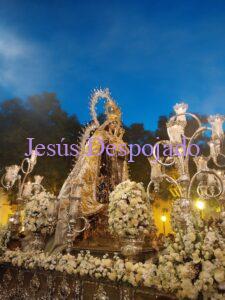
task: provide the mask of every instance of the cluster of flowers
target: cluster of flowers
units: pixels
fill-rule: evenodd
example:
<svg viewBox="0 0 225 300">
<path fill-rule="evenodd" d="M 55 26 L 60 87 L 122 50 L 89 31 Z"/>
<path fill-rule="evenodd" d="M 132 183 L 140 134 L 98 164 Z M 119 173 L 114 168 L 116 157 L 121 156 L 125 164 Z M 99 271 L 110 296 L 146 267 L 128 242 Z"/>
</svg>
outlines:
<svg viewBox="0 0 225 300">
<path fill-rule="evenodd" d="M 11 233 L 11 229 L 10 231 L 9 225 L 3 225 L 5 226 L 0 226 L 0 255 L 1 255 L 6 251 L 8 242 L 10 241 Z"/>
<path fill-rule="evenodd" d="M 212 220 L 202 221 L 198 213 L 188 209 L 187 201 L 182 199 L 174 203 L 172 217 L 175 232 L 174 239 L 168 239 L 163 250 L 154 261 L 135 262 L 120 258 L 116 253 L 112 259 L 106 254 L 101 258 L 93 256 L 88 252 L 81 251 L 76 257 L 69 254 L 65 255 L 59 254 L 52 256 L 46 256 L 42 251 L 35 251 L 23 252 L 19 250 L 13 251 L 6 250 L 6 246 L 10 237 L 10 232 L 8 228 L 0 230 L 0 254 L 2 262 L 8 262 L 15 266 L 31 269 L 40 268 L 47 270 L 54 270 L 82 276 L 88 275 L 97 279 L 104 278 L 114 281 L 120 281 L 128 283 L 134 286 L 140 285 L 148 287 L 155 287 L 159 290 L 175 294 L 178 299 L 205 299 L 220 300 L 225 299 L 225 212 L 221 213 L 219 218 Z M 125 181 L 118 186 L 110 196 L 109 213 L 109 219 L 110 230 L 122 237 L 133 236 L 137 237 L 148 232 L 152 225 L 152 216 L 143 186 L 135 182 Z M 26 229 L 34 232 L 47 227 L 47 210 L 50 199 L 46 194 L 38 194 L 26 207 Z M 39 218 L 43 219 L 39 224 L 35 223 Z"/>
<path fill-rule="evenodd" d="M 121 237 L 138 237 L 143 236 L 149 233 L 152 228 L 153 224 L 153 218 L 151 208 L 144 188 L 142 184 L 128 180 L 119 184 L 115 189 L 110 195 L 109 200 L 109 229 L 112 234 L 116 234 Z"/>
<path fill-rule="evenodd" d="M 50 194 L 44 191 L 42 192 L 34 195 L 30 198 L 29 202 L 26 203 L 25 210 L 24 224 L 24 228 L 26 232 L 40 232 L 41 234 L 45 234 L 49 233 L 49 231 L 53 226 L 52 222 L 53 220 L 48 216 L 48 212 L 50 205 L 53 200 L 54 197 Z"/>
<path fill-rule="evenodd" d="M 4 262 L 9 262 L 16 266 L 32 269 L 39 268 L 43 268 L 46 270 L 54 270 L 71 274 L 77 274 L 81 276 L 86 275 L 97 278 L 106 278 L 113 281 L 120 281 L 129 283 L 134 286 L 140 285 L 148 287 L 155 287 L 159 290 L 175 294 L 180 299 L 196 299 L 201 295 L 206 299 L 223 300 L 225 296 L 225 216 L 221 215 L 221 219 L 205 224 L 202 223 L 202 227 L 199 227 L 198 223 L 190 223 L 186 229 L 179 229 L 175 235 L 174 240 L 167 240 L 165 249 L 159 256 L 157 261 L 135 262 L 123 259 L 115 254 L 113 258 L 109 258 L 107 254 L 101 258 L 92 256 L 89 252 L 81 252 L 75 257 L 68 254 L 66 255 L 59 254 L 55 256 L 47 256 L 42 252 L 36 252 L 6 251 L 3 257 Z"/>
<path fill-rule="evenodd" d="M 168 242 L 164 251 L 159 257 L 157 272 L 159 282 L 161 282 L 161 287 L 166 290 L 176 292 L 179 299 L 187 298 L 188 299 L 197 299 L 200 294 L 202 295 L 204 299 L 225 299 L 225 216 L 222 212 L 219 219 L 205 222 L 199 222 L 196 217 L 192 219 L 190 215 L 190 219 L 195 220 L 195 222 L 190 222 L 185 230 L 180 229 L 176 232 L 174 241 Z"/>
</svg>

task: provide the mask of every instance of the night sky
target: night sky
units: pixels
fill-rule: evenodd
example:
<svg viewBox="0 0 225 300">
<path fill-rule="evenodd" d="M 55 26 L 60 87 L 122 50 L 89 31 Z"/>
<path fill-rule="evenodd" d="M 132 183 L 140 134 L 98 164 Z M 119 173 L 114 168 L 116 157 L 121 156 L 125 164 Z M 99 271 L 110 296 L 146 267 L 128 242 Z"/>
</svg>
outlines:
<svg viewBox="0 0 225 300">
<path fill-rule="evenodd" d="M 225 114 L 225 0 L 207 1 L 159 1 L 128 1 L 124 0 L 114 1 L 22 0 L 0 0 L 0 101 L 14 97 L 22 98 L 45 91 L 56 93 L 64 109 L 70 113 L 76 113 L 81 122 L 89 120 L 88 103 L 91 90 L 98 87 L 109 87 L 113 96 L 122 108 L 124 123 L 143 122 L 147 128 L 155 129 L 159 116 L 170 113 L 174 104 L 182 100 L 188 103 L 192 112 Z"/>
</svg>

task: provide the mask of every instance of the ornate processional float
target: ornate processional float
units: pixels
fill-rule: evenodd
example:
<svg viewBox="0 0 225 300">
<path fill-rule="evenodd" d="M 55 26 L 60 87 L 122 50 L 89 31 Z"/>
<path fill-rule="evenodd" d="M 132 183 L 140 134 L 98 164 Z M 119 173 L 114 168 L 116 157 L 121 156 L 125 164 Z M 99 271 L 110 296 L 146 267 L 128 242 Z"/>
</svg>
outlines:
<svg viewBox="0 0 225 300">
<path fill-rule="evenodd" d="M 0 289 L 4 299 L 16 299 L 19 294 L 21 299 L 174 299 L 225 299 L 225 214 L 224 210 L 225 192 L 224 157 L 225 159 L 223 126 L 224 116 L 217 115 L 208 117 L 208 124 L 203 124 L 197 116 L 187 112 L 188 105 L 182 103 L 174 106 L 175 114 L 167 123 L 168 140 L 158 141 L 153 148 L 153 158 L 149 158 L 151 170 L 151 179 L 146 191 L 142 184 L 130 181 L 126 156 L 121 156 L 119 145 L 124 144 L 128 154 L 129 150 L 123 140 L 124 131 L 122 127 L 120 111 L 107 89 L 94 91 L 91 100 L 91 113 L 93 121 L 84 130 L 80 143 L 80 153 L 71 172 L 63 185 L 58 197 L 47 192 L 42 185 L 42 177 L 36 176 L 33 182 L 29 179 L 36 162 L 35 151 L 19 165 L 7 167 L 1 181 L 6 190 L 10 190 L 13 186 L 18 185 L 18 211 L 10 220 L 9 225 L 0 231 L 0 256 L 2 272 Z M 153 255 L 149 239 L 155 231 L 152 212 L 152 202 L 155 196 L 163 187 L 164 179 L 169 186 L 175 187 L 178 195 L 174 201 L 171 217 L 174 234 L 173 238 L 166 238 L 163 248 Z M 200 138 L 208 143 L 209 155 L 188 156 L 182 145 L 183 137 L 188 141 L 187 146 L 195 142 L 201 146 Z M 210 218 L 206 218 L 196 209 L 195 198 L 207 204 L 215 200 L 219 207 L 218 213 Z M 100 139 L 105 145 L 114 144 L 114 155 L 110 156 L 104 151 L 99 155 L 85 155 L 91 146 L 92 153 L 99 153 Z M 105 98 L 105 120 L 101 125 L 98 121 L 95 106 L 101 98 Z M 197 123 L 196 129 L 188 135 L 191 118 Z M 171 176 L 167 170 L 175 169 L 175 176 Z M 163 146 L 160 152 L 160 158 L 156 151 Z M 10 292 L 5 289 L 10 285 Z M 165 150 L 169 155 L 163 156 Z"/>
</svg>

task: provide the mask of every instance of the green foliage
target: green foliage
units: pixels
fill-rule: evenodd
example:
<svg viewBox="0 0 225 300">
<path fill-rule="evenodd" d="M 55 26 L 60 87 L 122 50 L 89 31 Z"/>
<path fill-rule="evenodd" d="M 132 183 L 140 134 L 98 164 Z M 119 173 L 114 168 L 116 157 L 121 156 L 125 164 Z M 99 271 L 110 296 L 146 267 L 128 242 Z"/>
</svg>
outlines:
<svg viewBox="0 0 225 300">
<path fill-rule="evenodd" d="M 25 101 L 18 99 L 7 100 L 1 103 L 0 108 L 0 138 L 1 142 L 0 153 L 0 163 L 1 169 L 10 164 L 18 164 L 24 159 L 24 155 L 28 150 L 28 143 L 27 138 L 31 137 L 35 138 L 34 143 L 35 145 L 39 143 L 44 144 L 53 144 L 60 143 L 61 138 L 65 137 L 65 142 L 69 144 L 76 143 L 81 129 L 81 126 L 75 115 L 70 116 L 60 107 L 60 103 L 55 94 L 53 93 L 44 93 L 41 95 L 37 95 L 30 97 Z M 35 167 L 34 174 L 45 175 L 45 180 L 44 185 L 52 191 L 55 192 L 60 188 L 68 173 L 72 164 L 72 157 L 48 157 L 44 156 L 38 158 L 37 166 Z"/>
</svg>

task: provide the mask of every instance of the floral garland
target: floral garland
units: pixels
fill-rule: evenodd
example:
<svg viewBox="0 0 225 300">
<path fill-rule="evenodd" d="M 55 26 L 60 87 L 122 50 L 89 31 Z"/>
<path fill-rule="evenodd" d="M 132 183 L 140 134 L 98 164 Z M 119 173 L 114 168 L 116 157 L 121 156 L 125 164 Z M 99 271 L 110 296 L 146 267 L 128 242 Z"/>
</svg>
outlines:
<svg viewBox="0 0 225 300">
<path fill-rule="evenodd" d="M 219 220 L 206 223 L 201 228 L 191 222 L 185 230 L 181 229 L 175 234 L 174 240 L 167 240 L 165 249 L 154 263 L 150 260 L 143 263 L 125 260 L 115 254 L 113 258 L 109 258 L 107 254 L 101 258 L 92 256 L 89 252 L 81 251 L 76 257 L 69 254 L 65 255 L 60 254 L 53 256 L 46 256 L 43 252 L 37 251 L 23 252 L 19 250 L 15 251 L 6 251 L 3 258 L 4 262 L 10 262 L 12 265 L 29 269 L 42 268 L 46 270 L 54 270 L 71 274 L 77 274 L 81 276 L 87 275 L 97 279 L 102 278 L 106 278 L 112 281 L 126 282 L 134 286 L 138 286 L 155 287 L 168 293 L 172 293 L 176 295 L 178 299 L 197 299 L 201 294 L 205 299 L 222 300 L 225 296 L 225 216 L 222 214 Z"/>
<path fill-rule="evenodd" d="M 82 276 L 87 275 L 97 279 L 104 278 L 114 281 L 125 282 L 135 286 L 139 285 L 149 287 L 155 287 L 159 290 L 175 294 L 178 299 L 196 299 L 200 297 L 204 299 L 221 300 L 225 299 L 225 212 L 221 213 L 219 219 L 204 221 L 191 209 L 186 208 L 186 201 L 182 205 L 174 203 L 172 216 L 175 232 L 174 239 L 167 239 L 164 249 L 154 261 L 136 262 L 122 259 L 116 253 L 112 259 L 106 254 L 101 258 L 92 256 L 89 252 L 80 252 L 76 257 L 69 254 L 65 255 L 60 254 L 53 256 L 46 256 L 42 251 L 35 251 L 23 252 L 19 250 L 13 251 L 5 250 L 10 237 L 10 232 L 8 228 L 0 229 L 0 253 L 4 252 L 0 260 L 7 262 L 15 266 L 31 269 L 40 268 L 47 270 L 54 270 Z M 109 213 L 110 231 L 117 231 L 121 237 L 143 233 L 151 227 L 151 217 L 145 209 L 146 203 L 146 196 L 142 185 L 134 182 L 126 181 L 118 186 L 110 196 Z M 34 230 L 44 229 L 46 225 L 47 211 L 49 198 L 45 195 L 39 195 L 26 205 L 26 221 L 28 225 L 35 223 Z M 139 223 L 132 223 L 133 217 L 146 223 L 146 227 Z M 40 225 L 36 225 L 36 221 L 39 216 L 43 218 Z M 34 218 L 35 221 L 29 222 L 27 221 Z"/>
<path fill-rule="evenodd" d="M 42 193 L 36 194 L 31 197 L 30 201 L 26 203 L 25 209 L 24 211 L 25 215 L 24 222 L 24 228 L 26 232 L 39 232 L 43 234 L 52 233 L 48 231 L 54 229 L 54 222 L 50 221 L 48 217 L 48 209 L 50 205 L 50 202 L 53 201 L 54 196 L 44 191 Z"/>
<path fill-rule="evenodd" d="M 136 237 L 144 236 L 150 232 L 153 226 L 153 218 L 151 209 L 147 199 L 147 196 L 144 188 L 142 184 L 128 180 L 123 182 L 116 186 L 115 190 L 110 194 L 109 201 L 109 226 L 110 232 L 124 238 L 129 236 Z"/>
<path fill-rule="evenodd" d="M 131 283 L 131 285 L 136 286 L 141 284 L 146 285 L 145 282 L 149 284 L 150 275 L 154 273 L 156 266 L 150 262 L 143 263 L 139 262 L 136 263 L 122 259 L 116 253 L 112 259 L 106 254 L 101 258 L 92 256 L 89 251 L 82 251 L 75 257 L 69 254 L 64 255 L 60 254 L 52 256 L 46 256 L 42 251 L 35 251 L 23 252 L 19 250 L 13 251 L 5 251 L 4 262 L 10 263 L 14 266 L 22 267 L 28 269 L 42 268 L 46 270 L 53 270 L 70 274 L 76 274 L 82 276 L 87 275 L 97 279 L 104 278 L 114 281 Z M 156 284 L 155 279 L 157 278 L 152 277 L 151 282 L 151 286 Z M 146 274 L 149 274 L 148 283 L 145 278 L 147 278 Z"/>
</svg>

